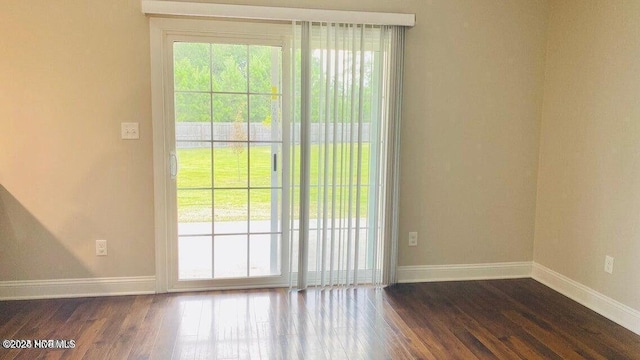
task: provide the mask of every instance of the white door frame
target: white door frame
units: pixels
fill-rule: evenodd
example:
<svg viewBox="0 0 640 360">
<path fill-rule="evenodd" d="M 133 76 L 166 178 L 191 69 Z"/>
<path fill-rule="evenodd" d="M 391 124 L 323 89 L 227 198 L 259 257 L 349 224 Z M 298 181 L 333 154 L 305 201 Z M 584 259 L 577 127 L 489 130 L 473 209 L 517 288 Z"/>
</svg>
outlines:
<svg viewBox="0 0 640 360">
<path fill-rule="evenodd" d="M 289 222 L 288 211 L 282 211 L 282 276 L 259 278 L 177 281 L 177 238 L 176 193 L 175 180 L 171 180 L 171 153 L 175 151 L 175 132 L 173 108 L 166 100 L 168 96 L 173 96 L 172 75 L 172 60 L 169 49 L 169 38 L 177 36 L 252 39 L 264 42 L 277 42 L 283 46 L 282 99 L 282 119 L 283 133 L 282 162 L 283 169 L 282 188 L 282 210 L 288 209 L 288 167 L 289 149 L 284 145 L 289 143 L 288 125 L 289 113 L 288 99 L 289 75 L 289 57 L 291 24 L 264 24 L 248 22 L 158 18 L 150 18 L 150 29 L 153 143 L 154 161 L 154 203 L 156 279 L 156 293 L 176 291 L 262 287 L 274 287 L 287 286 L 289 273 L 287 226 Z"/>
</svg>

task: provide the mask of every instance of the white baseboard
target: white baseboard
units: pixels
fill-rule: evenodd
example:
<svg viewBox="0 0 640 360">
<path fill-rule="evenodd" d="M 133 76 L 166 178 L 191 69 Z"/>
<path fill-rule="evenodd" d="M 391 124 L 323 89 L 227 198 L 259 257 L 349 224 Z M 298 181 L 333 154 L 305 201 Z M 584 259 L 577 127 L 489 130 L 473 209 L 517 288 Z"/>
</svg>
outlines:
<svg viewBox="0 0 640 360">
<path fill-rule="evenodd" d="M 398 280 L 399 283 L 446 281 L 480 280 L 493 279 L 526 278 L 531 276 L 532 263 L 528 261 L 526 262 L 516 262 L 498 263 L 476 264 L 440 265 L 418 266 L 399 266 L 397 270 Z"/>
<path fill-rule="evenodd" d="M 581 304 L 605 317 L 630 330 L 640 335 L 640 312 L 632 308 L 606 296 L 597 291 L 575 281 L 544 266 L 534 262 L 532 268 L 532 278 L 537 281 Z"/>
<path fill-rule="evenodd" d="M 89 278 L 78 279 L 38 280 L 16 281 L 0 281 L 0 300 L 44 299 L 57 298 L 87 297 L 125 295 L 154 294 L 156 289 L 156 283 L 155 276 L 142 276 L 140 277 Z"/>
</svg>

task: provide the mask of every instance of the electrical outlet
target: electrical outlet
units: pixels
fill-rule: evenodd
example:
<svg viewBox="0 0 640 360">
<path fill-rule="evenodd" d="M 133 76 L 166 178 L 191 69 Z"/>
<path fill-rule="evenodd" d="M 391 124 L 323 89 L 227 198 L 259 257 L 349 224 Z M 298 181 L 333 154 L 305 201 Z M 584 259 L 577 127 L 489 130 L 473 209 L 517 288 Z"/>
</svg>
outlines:
<svg viewBox="0 0 640 360">
<path fill-rule="evenodd" d="M 614 258 L 608 255 L 605 258 L 605 260 L 604 271 L 610 274 L 614 273 L 613 272 L 614 260 Z"/>
<path fill-rule="evenodd" d="M 418 244 L 418 233 L 416 232 L 409 232 L 408 246 L 417 246 Z"/>
<path fill-rule="evenodd" d="M 107 256 L 107 241 L 105 240 L 96 240 L 96 255 L 99 256 Z"/>
<path fill-rule="evenodd" d="M 135 122 L 127 123 L 123 122 L 122 124 L 121 122 L 121 138 L 123 139 L 130 140 L 139 139 L 139 123 Z"/>
</svg>

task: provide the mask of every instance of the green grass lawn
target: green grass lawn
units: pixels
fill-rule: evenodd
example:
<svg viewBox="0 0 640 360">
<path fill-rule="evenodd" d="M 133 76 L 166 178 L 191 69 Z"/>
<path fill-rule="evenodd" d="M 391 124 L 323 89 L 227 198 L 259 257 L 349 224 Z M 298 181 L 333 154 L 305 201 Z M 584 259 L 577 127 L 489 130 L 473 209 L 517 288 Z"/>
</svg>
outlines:
<svg viewBox="0 0 640 360">
<path fill-rule="evenodd" d="M 247 219 L 247 204 L 250 197 L 250 220 L 268 220 L 271 215 L 271 203 L 272 191 L 268 189 L 254 189 L 258 187 L 271 187 L 271 175 L 272 157 L 271 146 L 254 146 L 249 149 L 245 146 L 241 147 L 223 147 L 211 149 L 178 149 L 179 171 L 177 180 L 178 190 L 178 216 L 180 222 L 210 222 L 215 215 L 215 221 L 227 221 Z M 311 145 L 311 169 L 310 212 L 312 219 L 323 212 L 322 206 L 318 210 L 318 204 L 322 204 L 325 196 L 322 185 L 318 188 L 318 184 L 324 184 L 325 154 L 325 147 L 320 145 Z M 349 168 L 341 169 L 342 164 L 349 164 L 350 148 L 345 144 L 343 148 L 337 150 L 336 172 L 337 184 L 349 185 Z M 362 151 L 361 183 L 368 184 L 369 168 L 369 144 L 363 144 Z M 368 194 L 368 187 L 362 187 L 359 204 L 361 215 L 366 214 Z M 333 152 L 329 146 L 328 183 L 332 183 L 333 171 Z M 342 195 L 342 208 L 346 208 L 348 193 L 346 186 L 340 195 L 339 189 L 336 195 L 336 203 Z M 352 193 L 353 215 L 355 218 L 356 193 L 354 188 Z M 291 150 L 295 152 L 296 162 L 300 159 L 299 146 Z M 296 189 L 292 203 L 297 204 L 300 192 Z M 354 183 L 358 180 L 355 165 L 351 176 Z M 353 162 L 357 162 L 357 146 L 353 146 Z M 299 178 L 299 168 L 294 175 L 297 183 Z M 327 195 L 330 204 L 333 194 L 329 191 Z M 215 211 L 210 208 L 213 200 Z M 282 166 L 279 158 L 278 167 Z M 323 174 L 319 180 L 319 173 Z M 232 188 L 244 188 L 240 190 Z"/>
</svg>

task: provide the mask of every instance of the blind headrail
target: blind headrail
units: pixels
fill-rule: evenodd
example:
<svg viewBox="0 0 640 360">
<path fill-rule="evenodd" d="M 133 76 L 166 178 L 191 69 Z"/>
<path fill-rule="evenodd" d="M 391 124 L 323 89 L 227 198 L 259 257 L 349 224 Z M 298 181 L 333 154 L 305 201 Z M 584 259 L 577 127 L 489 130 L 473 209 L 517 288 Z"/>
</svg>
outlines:
<svg viewBox="0 0 640 360">
<path fill-rule="evenodd" d="M 415 14 L 372 12 L 314 9 L 256 6 L 190 2 L 155 0 L 141 0 L 142 12 L 148 15 L 208 17 L 287 21 L 300 21 L 367 24 L 374 25 L 391 25 L 411 27 L 415 25 Z"/>
</svg>

